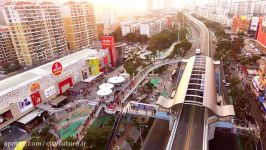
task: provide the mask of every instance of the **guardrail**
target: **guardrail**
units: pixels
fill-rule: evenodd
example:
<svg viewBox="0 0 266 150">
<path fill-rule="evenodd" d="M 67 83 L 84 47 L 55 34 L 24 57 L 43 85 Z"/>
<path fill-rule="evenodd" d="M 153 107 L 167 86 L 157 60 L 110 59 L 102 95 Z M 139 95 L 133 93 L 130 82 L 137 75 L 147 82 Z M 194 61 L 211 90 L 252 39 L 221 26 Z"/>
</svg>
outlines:
<svg viewBox="0 0 266 150">
<path fill-rule="evenodd" d="M 180 111 L 180 112 L 178 116 L 178 118 L 176 118 L 174 125 L 172 129 L 172 131 L 169 139 L 168 142 L 166 149 L 167 150 L 171 150 L 172 146 L 175 136 L 179 121 L 183 107 L 183 104 Z"/>
</svg>

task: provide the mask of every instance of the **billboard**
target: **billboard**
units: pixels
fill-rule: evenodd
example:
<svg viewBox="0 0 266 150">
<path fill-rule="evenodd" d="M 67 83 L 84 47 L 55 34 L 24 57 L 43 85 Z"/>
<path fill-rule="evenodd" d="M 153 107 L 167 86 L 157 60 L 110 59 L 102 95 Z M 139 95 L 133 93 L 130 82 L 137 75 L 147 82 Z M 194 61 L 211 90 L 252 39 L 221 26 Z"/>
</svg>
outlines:
<svg viewBox="0 0 266 150">
<path fill-rule="evenodd" d="M 51 86 L 49 87 L 45 90 L 44 91 L 45 97 L 47 98 L 53 96 L 56 92 L 55 86 Z"/>
<path fill-rule="evenodd" d="M 102 36 L 101 39 L 102 48 L 107 48 L 115 46 L 114 45 L 114 37 L 112 36 Z"/>
<path fill-rule="evenodd" d="M 253 31 L 257 31 L 257 29 L 259 21 L 259 17 L 252 17 L 251 23 L 250 26 L 250 30 Z"/>
<path fill-rule="evenodd" d="M 33 107 L 33 105 L 31 99 L 28 97 L 27 97 L 22 100 L 18 102 L 19 108 L 21 113 L 22 112 L 23 112 Z"/>
<path fill-rule="evenodd" d="M 90 58 L 88 61 L 90 70 L 92 76 L 98 75 L 100 72 L 100 62 L 99 58 L 97 58 L 93 57 L 94 58 Z"/>
<path fill-rule="evenodd" d="M 1 124 L 13 118 L 13 116 L 10 110 L 9 110 L 5 112 L 0 115 L 0 124 Z"/>
</svg>

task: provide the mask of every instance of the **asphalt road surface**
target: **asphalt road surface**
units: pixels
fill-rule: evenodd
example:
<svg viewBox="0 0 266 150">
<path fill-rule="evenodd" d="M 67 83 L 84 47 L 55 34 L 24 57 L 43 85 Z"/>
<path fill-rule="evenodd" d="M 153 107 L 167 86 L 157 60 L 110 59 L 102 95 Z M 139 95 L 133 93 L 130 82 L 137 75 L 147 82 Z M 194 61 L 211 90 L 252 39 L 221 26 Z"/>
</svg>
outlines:
<svg viewBox="0 0 266 150">
<path fill-rule="evenodd" d="M 205 108 L 203 107 L 199 107 L 197 106 L 184 104 L 182 110 L 181 115 L 172 146 L 172 150 L 191 150 L 202 149 L 203 140 L 204 122 L 204 118 Z"/>
<path fill-rule="evenodd" d="M 146 137 L 146 141 L 145 141 L 142 149 L 145 150 L 164 150 L 167 144 L 170 132 L 169 129 L 169 121 L 167 120 L 156 119 L 153 125 L 152 126 L 151 130 L 149 132 L 148 136 Z"/>
</svg>

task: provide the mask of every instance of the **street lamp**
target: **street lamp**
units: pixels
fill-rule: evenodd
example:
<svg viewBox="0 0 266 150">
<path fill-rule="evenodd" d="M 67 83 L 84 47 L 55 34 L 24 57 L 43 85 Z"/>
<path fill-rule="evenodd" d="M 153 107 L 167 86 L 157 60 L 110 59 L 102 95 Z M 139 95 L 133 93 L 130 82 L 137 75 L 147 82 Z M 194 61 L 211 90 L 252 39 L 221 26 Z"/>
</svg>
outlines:
<svg viewBox="0 0 266 150">
<path fill-rule="evenodd" d="M 180 21 L 178 24 L 178 41 L 179 43 L 180 33 Z"/>
<path fill-rule="evenodd" d="M 142 131 L 144 127 L 147 128 L 149 127 L 146 125 L 140 125 L 140 134 L 141 146 L 143 145 L 142 135 Z"/>
</svg>

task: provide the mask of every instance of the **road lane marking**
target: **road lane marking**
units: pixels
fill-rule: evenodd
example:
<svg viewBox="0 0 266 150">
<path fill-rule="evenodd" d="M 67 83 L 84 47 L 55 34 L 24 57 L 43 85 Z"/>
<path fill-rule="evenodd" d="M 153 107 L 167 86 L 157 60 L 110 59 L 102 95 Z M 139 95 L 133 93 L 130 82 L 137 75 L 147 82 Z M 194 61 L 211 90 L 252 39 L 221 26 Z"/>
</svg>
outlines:
<svg viewBox="0 0 266 150">
<path fill-rule="evenodd" d="M 194 119 L 195 113 L 195 107 L 193 107 L 192 112 L 191 116 L 190 114 L 190 119 L 189 123 L 190 123 L 188 134 L 186 139 L 185 150 L 188 150 L 189 148 L 190 143 L 191 139 L 192 129 Z M 191 117 L 192 115 L 192 119 Z"/>
</svg>

